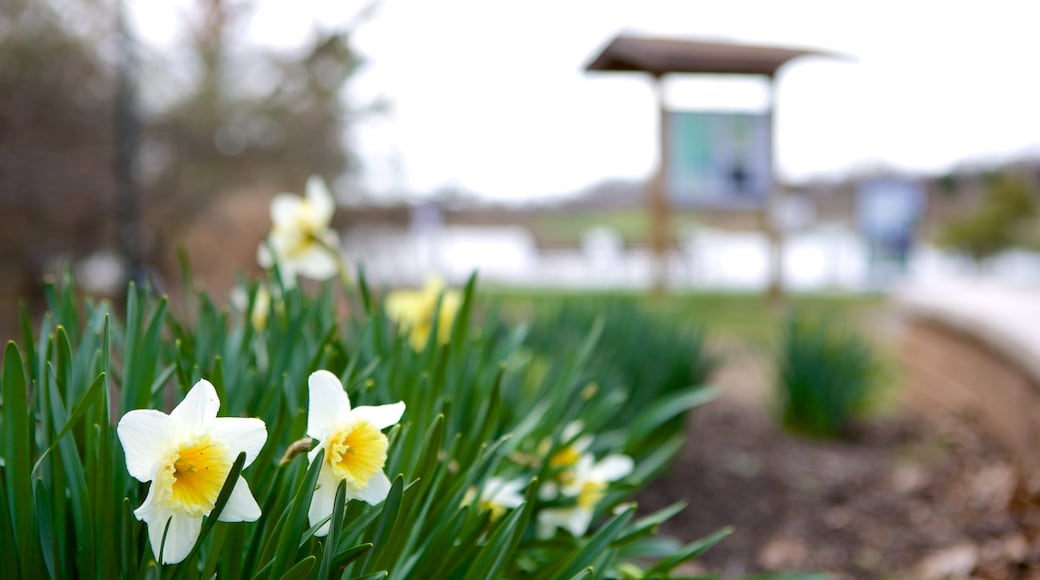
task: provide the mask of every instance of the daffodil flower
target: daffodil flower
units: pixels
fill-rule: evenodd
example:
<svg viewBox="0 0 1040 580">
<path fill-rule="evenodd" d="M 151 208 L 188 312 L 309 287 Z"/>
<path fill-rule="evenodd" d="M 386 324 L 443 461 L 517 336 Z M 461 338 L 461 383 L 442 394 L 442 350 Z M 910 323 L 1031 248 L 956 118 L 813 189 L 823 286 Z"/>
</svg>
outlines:
<svg viewBox="0 0 1040 580">
<path fill-rule="evenodd" d="M 383 470 L 387 459 L 388 439 L 381 430 L 398 423 L 405 410 L 404 402 L 378 406 L 363 406 L 352 408 L 347 394 L 338 378 L 328 371 L 320 370 L 309 376 L 309 401 L 307 435 L 321 442 L 307 456 L 312 463 L 320 450 L 325 451 L 309 511 L 309 521 L 312 526 L 332 514 L 338 485 L 342 481 L 346 481 L 346 498 L 360 499 L 372 505 L 382 502 L 389 492 L 390 482 Z M 330 527 L 329 521 L 315 532 L 317 536 L 326 536 Z"/>
<path fill-rule="evenodd" d="M 521 491 L 528 483 L 522 479 L 507 480 L 497 477 L 491 477 L 483 486 L 478 497 L 475 490 L 468 492 L 463 502 L 467 506 L 476 497 L 480 510 L 491 512 L 491 521 L 495 521 L 501 518 L 508 510 L 516 508 L 523 504 L 524 497 Z"/>
<path fill-rule="evenodd" d="M 409 333 L 412 345 L 415 350 L 422 350 L 427 343 L 432 327 L 437 304 L 440 298 L 440 307 L 438 321 L 438 340 L 445 344 L 450 338 L 452 323 L 461 303 L 461 295 L 455 291 L 446 291 L 442 279 L 434 277 L 429 279 L 422 290 L 399 290 L 391 293 L 386 300 L 386 310 L 388 317 L 399 325 L 402 330 Z"/>
<path fill-rule="evenodd" d="M 258 261 L 264 268 L 271 268 L 276 261 L 286 284 L 294 284 L 297 273 L 312 279 L 322 280 L 329 279 L 339 271 L 339 238 L 330 226 L 335 207 L 334 200 L 321 178 L 313 176 L 307 182 L 305 198 L 289 193 L 278 194 L 271 202 L 272 229 L 268 238 L 270 249 L 263 243 L 258 250 Z"/>
<path fill-rule="evenodd" d="M 570 506 L 544 509 L 538 514 L 538 536 L 543 537 L 550 537 L 557 528 L 563 528 L 575 536 L 583 536 L 591 523 L 595 508 L 605 494 L 610 482 L 620 480 L 632 472 L 634 465 L 630 457 L 623 455 L 609 455 L 598 462 L 590 455 L 582 455 L 575 465 L 571 478 L 560 487 L 561 495 L 575 498 L 575 504 Z"/>
<path fill-rule="evenodd" d="M 192 387 L 184 399 L 169 415 L 155 410 L 131 410 L 120 421 L 116 429 L 126 457 L 127 471 L 138 481 L 151 483 L 145 502 L 133 512 L 136 518 L 146 522 L 152 551 L 156 558 L 162 553 L 163 564 L 177 563 L 186 557 L 198 538 L 203 518 L 209 515 L 239 453 L 246 452 L 245 466 L 250 466 L 266 442 L 267 432 L 263 420 L 253 418 L 216 418 L 220 401 L 211 383 L 202 379 Z M 244 478 L 240 476 L 219 517 L 220 522 L 256 521 L 261 511 Z M 163 547 L 163 535 L 168 522 L 169 527 Z"/>
<path fill-rule="evenodd" d="M 551 468 L 568 468 L 561 475 L 565 480 L 569 475 L 569 469 L 574 467 L 593 442 L 593 435 L 584 435 L 578 437 L 585 425 L 580 421 L 573 421 L 564 428 L 562 435 L 562 440 L 569 443 L 550 457 L 549 464 Z"/>
</svg>

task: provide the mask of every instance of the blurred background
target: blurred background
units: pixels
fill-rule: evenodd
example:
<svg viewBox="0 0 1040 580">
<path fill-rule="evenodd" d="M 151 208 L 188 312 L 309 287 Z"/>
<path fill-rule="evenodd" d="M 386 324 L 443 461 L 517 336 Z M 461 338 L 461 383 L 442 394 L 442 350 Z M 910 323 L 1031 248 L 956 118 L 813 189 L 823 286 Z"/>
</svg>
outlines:
<svg viewBox="0 0 1040 580">
<path fill-rule="evenodd" d="M 932 441 L 898 427 L 870 434 L 855 447 L 774 449 L 778 435 L 755 416 L 765 416 L 772 365 L 819 369 L 811 354 L 792 350 L 769 363 L 762 348 L 803 340 L 800 327 L 784 330 L 763 296 L 774 285 L 804 312 L 831 312 L 906 367 L 886 380 L 919 384 L 918 393 L 1002 376 L 1033 394 L 1007 394 L 1005 408 L 1026 407 L 1040 417 L 1040 372 L 1028 362 L 1040 341 L 1040 305 L 1030 293 L 1040 285 L 1040 235 L 1035 207 L 1040 190 L 1039 6 L 1029 2 L 802 0 L 667 1 L 295 0 L 4 0 L 0 5 L 0 336 L 16 333 L 19 300 L 36 313 L 43 307 L 42 281 L 68 267 L 88 294 L 119 298 L 128 279 L 147 280 L 164 292 L 179 292 L 178 248 L 190 258 L 196 283 L 223 297 L 241 272 L 259 274 L 255 252 L 270 223 L 268 204 L 278 192 L 302 193 L 308 175 L 323 176 L 341 206 L 334 219 L 346 255 L 378 288 L 419 285 L 433 273 L 458 286 L 475 269 L 482 283 L 517 312 L 549 297 L 596 294 L 642 298 L 656 285 L 671 292 L 664 307 L 677 321 L 695 320 L 713 333 L 712 347 L 726 356 L 716 379 L 730 390 L 704 423 L 719 448 L 747 433 L 719 470 L 696 467 L 719 462 L 691 450 L 680 471 L 712 497 L 747 491 L 684 524 L 704 529 L 745 520 L 757 537 L 736 536 L 713 562 L 739 570 L 853 565 L 855 577 L 871 577 L 889 552 L 881 539 L 908 527 L 936 541 L 899 561 L 899 566 L 964 564 L 965 527 L 930 528 L 899 503 L 806 506 L 804 493 L 846 493 L 876 489 L 979 506 L 949 475 L 981 473 L 986 517 L 1017 530 L 1005 507 L 1018 480 L 999 477 L 1008 464 L 959 428 L 940 428 L 943 450 L 957 450 L 959 463 L 933 463 Z M 769 77 L 742 75 L 651 75 L 586 70 L 618 34 L 808 49 Z M 1013 338 L 1013 353 L 977 362 L 927 324 L 900 334 L 891 299 L 933 320 L 974 311 L 975 320 L 958 319 L 960 333 Z M 885 522 L 831 553 L 805 546 L 830 540 L 859 515 Z M 876 481 L 876 462 L 909 445 L 915 471 L 895 467 Z M 935 373 L 953 360 L 971 367 L 953 380 Z M 977 511 L 934 516 L 944 521 L 984 521 Z M 786 529 L 769 527 L 780 504 L 790 505 Z M 1039 422 L 1033 418 L 1007 437 L 1021 444 Z M 656 187 L 665 192 L 666 220 L 650 202 Z M 762 494 L 763 482 L 791 492 L 781 498 Z M 800 525 L 827 533 L 809 540 L 798 535 Z M 983 565 L 979 547 L 968 570 Z"/>
<path fill-rule="evenodd" d="M 902 276 L 938 277 L 986 272 L 1020 281 L 1036 281 L 1034 200 L 1040 179 L 1040 78 L 1031 73 L 1040 42 L 1028 29 L 1036 10 L 1024 2 L 998 2 L 983 9 L 970 3 L 754 2 L 539 3 L 396 0 L 370 3 L 185 0 L 160 4 L 127 0 L 7 0 L 0 11 L 0 236 L 3 301 L 34 296 L 43 274 L 70 263 L 88 290 L 111 294 L 130 276 L 167 280 L 176 267 L 175 248 L 186 247 L 203 284 L 220 293 L 240 268 L 253 269 L 255 247 L 268 224 L 266 204 L 279 191 L 301 192 L 306 175 L 323 175 L 345 209 L 336 216 L 346 253 L 382 284 L 415 284 L 434 271 L 456 283 L 478 268 L 485 283 L 537 287 L 647 288 L 654 276 L 646 198 L 661 157 L 654 84 L 647 74 L 589 73 L 584 68 L 617 33 L 804 47 L 824 54 L 794 59 L 780 69 L 774 84 L 755 76 L 671 75 L 662 80 L 664 103 L 673 114 L 675 154 L 693 160 L 701 140 L 738 142 L 740 122 L 758 122 L 774 104 L 773 126 L 746 139 L 755 163 L 773 176 L 770 202 L 734 203 L 732 191 L 703 196 L 680 181 L 703 185 L 725 169 L 719 156 L 691 161 L 687 173 L 669 185 L 672 208 L 666 254 L 669 284 L 677 289 L 760 290 L 770 281 L 769 238 L 762 231 L 763 218 L 784 232 L 783 279 L 789 290 L 881 290 Z"/>
</svg>

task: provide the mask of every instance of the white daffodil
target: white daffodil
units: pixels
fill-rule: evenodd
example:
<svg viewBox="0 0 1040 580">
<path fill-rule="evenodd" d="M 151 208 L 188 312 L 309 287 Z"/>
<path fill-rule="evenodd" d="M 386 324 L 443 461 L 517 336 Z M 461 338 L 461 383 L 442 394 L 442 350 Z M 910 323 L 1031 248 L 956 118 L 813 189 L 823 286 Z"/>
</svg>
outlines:
<svg viewBox="0 0 1040 580">
<path fill-rule="evenodd" d="M 320 177 L 312 176 L 307 182 L 305 198 L 289 193 L 281 193 L 272 200 L 271 207 L 272 228 L 267 243 L 261 244 L 258 253 L 258 260 L 261 266 L 269 268 L 277 261 L 283 280 L 286 284 L 293 284 L 297 274 L 320 280 L 330 279 L 339 269 L 339 238 L 330 226 L 335 207 L 332 196 Z"/>
<path fill-rule="evenodd" d="M 498 477 L 491 477 L 483 486 L 478 497 L 475 492 L 467 493 L 463 503 L 467 505 L 473 501 L 474 496 L 477 496 L 478 506 L 481 511 L 491 511 L 491 521 L 495 521 L 501 518 L 508 510 L 516 508 L 523 504 L 525 498 L 521 492 L 527 484 L 527 480 L 519 479 L 508 480 Z"/>
<path fill-rule="evenodd" d="M 596 506 L 604 496 L 610 482 L 620 480 L 632 472 L 634 465 L 630 457 L 623 455 L 609 455 L 598 462 L 590 455 L 582 455 L 575 465 L 571 478 L 559 488 L 562 495 L 575 498 L 575 504 L 571 506 L 545 509 L 540 512 L 538 518 L 538 536 L 543 537 L 550 537 L 557 527 L 565 529 L 575 536 L 582 536 L 589 529 Z"/>
<path fill-rule="evenodd" d="M 267 434 L 264 421 L 253 418 L 216 418 L 220 402 L 211 383 L 202 379 L 192 387 L 184 399 L 169 415 L 155 410 L 134 410 L 127 413 L 118 424 L 117 433 L 123 448 L 128 472 L 140 482 L 152 482 L 144 502 L 133 514 L 147 524 L 151 547 L 156 559 L 162 551 L 163 565 L 184 560 L 199 536 L 203 517 L 209 515 L 238 454 L 246 452 L 245 466 L 250 466 L 266 442 Z M 240 476 L 219 517 L 222 522 L 256 521 L 261 512 L 244 478 Z M 164 547 L 162 539 L 168 521 L 169 526 Z"/>
<path fill-rule="evenodd" d="M 414 350 L 420 350 L 425 347 L 432 327 L 438 301 L 440 298 L 440 307 L 438 315 L 438 340 L 444 344 L 449 340 L 454 318 L 461 304 L 461 295 L 456 291 L 445 290 L 444 282 L 439 278 L 432 276 L 421 290 L 399 290 L 391 293 L 386 300 L 386 310 L 388 317 L 399 325 L 403 331 L 410 333 L 410 339 Z"/>
<path fill-rule="evenodd" d="M 579 420 L 570 423 L 563 429 L 562 442 L 570 442 L 550 457 L 549 464 L 551 468 L 571 468 L 575 466 L 590 446 L 594 439 L 592 435 L 587 435 L 578 436 L 584 428 L 584 423 Z M 569 469 L 561 474 L 561 479 L 566 479 L 569 473 Z"/>
<path fill-rule="evenodd" d="M 360 499 L 372 505 L 382 502 L 389 492 L 390 482 L 383 469 L 387 458 L 388 439 L 381 430 L 398 423 L 405 409 L 404 402 L 378 406 L 363 406 L 352 408 L 347 394 L 338 378 L 328 371 L 320 370 L 309 376 L 309 402 L 307 435 L 321 442 L 307 456 L 312 463 L 319 450 L 324 449 L 325 453 L 309 511 L 309 521 L 312 526 L 332 514 L 338 485 L 342 481 L 346 481 L 346 494 L 348 498 Z M 328 533 L 330 525 L 327 521 L 315 534 L 322 537 Z"/>
</svg>

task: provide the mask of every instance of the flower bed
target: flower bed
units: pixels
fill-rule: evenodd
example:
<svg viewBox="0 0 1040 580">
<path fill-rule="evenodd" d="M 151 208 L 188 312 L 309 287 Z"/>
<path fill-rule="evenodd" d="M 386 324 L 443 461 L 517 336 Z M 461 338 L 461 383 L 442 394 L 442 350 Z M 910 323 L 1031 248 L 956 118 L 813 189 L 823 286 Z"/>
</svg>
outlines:
<svg viewBox="0 0 1040 580">
<path fill-rule="evenodd" d="M 260 257 L 273 268 L 266 278 L 242 282 L 238 310 L 222 311 L 206 293 L 198 293 L 174 316 L 164 298 L 131 285 L 123 317 L 115 315 L 110 305 L 82 299 L 66 281 L 46 287 L 49 312 L 35 325 L 24 315 L 21 341 L 7 343 L 0 380 L 1 431 L 0 552 L 10 577 L 206 577 L 324 578 L 663 577 L 722 538 L 726 529 L 684 546 L 655 535 L 659 524 L 682 509 L 680 503 L 638 519 L 629 498 L 661 472 L 682 445 L 681 414 L 712 396 L 702 385 L 639 385 L 606 377 L 590 383 L 600 327 L 594 326 L 580 343 L 561 342 L 550 355 L 533 356 L 521 329 L 499 322 L 491 310 L 474 322 L 474 278 L 460 294 L 435 289 L 376 300 L 360 275 L 355 283 L 336 255 L 316 257 L 332 250 L 322 192 L 314 188 L 307 199 L 276 198 L 273 233 Z M 317 273 L 340 278 L 309 291 L 294 282 L 296 274 Z"/>
</svg>

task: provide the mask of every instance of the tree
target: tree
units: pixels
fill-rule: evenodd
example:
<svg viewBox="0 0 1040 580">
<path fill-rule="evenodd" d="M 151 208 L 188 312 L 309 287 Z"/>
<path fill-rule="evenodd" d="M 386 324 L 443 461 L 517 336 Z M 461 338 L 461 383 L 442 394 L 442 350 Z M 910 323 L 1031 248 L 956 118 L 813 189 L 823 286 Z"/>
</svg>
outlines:
<svg viewBox="0 0 1040 580">
<path fill-rule="evenodd" d="M 998 174 L 989 178 L 982 206 L 975 211 L 952 220 L 941 231 L 937 240 L 939 245 L 968 256 L 977 264 L 1024 241 L 1025 228 L 1030 224 L 1036 212 L 1035 201 L 1028 183 L 1019 178 L 1004 174 Z"/>
<path fill-rule="evenodd" d="M 113 154 L 111 136 L 112 75 L 107 63 L 99 56 L 96 41 L 108 32 L 108 24 L 96 16 L 101 1 L 83 0 L 66 3 L 64 18 L 52 4 L 30 0 L 6 0 L 0 4 L 0 297 L 35 297 L 45 269 L 56 260 L 76 260 L 112 236 L 112 176 Z M 13 307 L 1 301 L 0 321 L 13 314 Z M 76 21 L 79 27 L 72 31 L 63 23 Z"/>
<path fill-rule="evenodd" d="M 351 36 L 360 19 L 339 30 L 318 32 L 298 54 L 289 56 L 245 48 L 235 40 L 237 24 L 251 3 L 222 0 L 203 0 L 197 19 L 191 25 L 191 49 L 199 71 L 189 88 L 154 115 L 146 127 L 145 150 L 164 161 L 146 185 L 149 229 L 157 233 L 152 255 L 168 255 L 167 246 L 176 239 L 181 229 L 207 210 L 221 194 L 235 188 L 260 185 L 276 190 L 293 190 L 302 186 L 307 176 L 315 174 L 331 179 L 357 167 L 343 140 L 350 121 L 366 110 L 353 110 L 344 102 L 344 88 L 362 67 L 362 61 L 351 46 Z M 163 67 L 148 67 L 150 71 L 161 71 Z"/>
<path fill-rule="evenodd" d="M 146 261 L 155 264 L 172 248 L 178 235 L 226 192 L 249 187 L 271 191 L 298 188 L 311 173 L 333 178 L 356 166 L 343 140 L 350 121 L 363 111 L 350 110 L 343 98 L 343 90 L 363 64 L 351 45 L 351 36 L 363 17 L 334 30 L 317 33 L 297 54 L 279 54 L 239 42 L 235 26 L 253 3 L 246 1 L 200 0 L 189 27 L 190 39 L 176 55 L 140 50 L 137 83 L 145 97 L 140 120 L 143 133 L 139 172 L 145 235 L 141 250 Z M 117 78 L 112 50 L 118 3 L 113 0 L 6 0 L 0 4 L 0 296 L 33 296 L 44 271 L 57 261 L 75 261 L 97 249 L 114 246 L 117 202 L 112 172 L 115 161 L 114 97 Z M 185 53 L 195 62 L 193 67 L 182 64 Z"/>
</svg>

